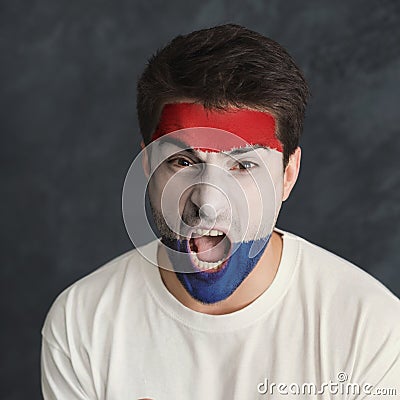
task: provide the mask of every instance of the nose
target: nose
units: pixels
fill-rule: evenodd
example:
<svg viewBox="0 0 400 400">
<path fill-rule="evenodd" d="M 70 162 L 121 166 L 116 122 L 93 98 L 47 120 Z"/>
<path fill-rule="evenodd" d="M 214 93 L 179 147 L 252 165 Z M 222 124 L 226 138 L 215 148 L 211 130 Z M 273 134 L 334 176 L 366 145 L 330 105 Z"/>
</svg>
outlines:
<svg viewBox="0 0 400 400">
<path fill-rule="evenodd" d="M 224 178 L 218 167 L 207 166 L 201 174 L 200 181 L 193 186 L 190 198 L 193 204 L 195 204 L 199 210 L 199 216 L 203 219 L 216 220 L 219 215 L 226 214 L 229 209 L 228 193 L 224 189 L 224 183 L 223 185 Z"/>
<path fill-rule="evenodd" d="M 228 203 L 226 199 L 226 194 L 222 192 L 222 190 L 209 184 L 200 183 L 195 185 L 191 194 L 191 200 L 198 208 L 200 217 L 215 219 L 218 215 L 223 213 L 227 209 Z"/>
</svg>

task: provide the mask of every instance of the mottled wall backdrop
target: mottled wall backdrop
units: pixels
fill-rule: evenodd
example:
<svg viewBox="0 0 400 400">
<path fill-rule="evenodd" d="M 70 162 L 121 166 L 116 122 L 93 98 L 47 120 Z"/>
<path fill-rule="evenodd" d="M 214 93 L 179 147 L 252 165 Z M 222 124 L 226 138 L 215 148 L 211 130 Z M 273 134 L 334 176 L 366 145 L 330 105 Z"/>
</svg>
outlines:
<svg viewBox="0 0 400 400">
<path fill-rule="evenodd" d="M 49 306 L 60 291 L 79 278 L 132 247 L 126 234 L 121 215 L 121 191 L 125 174 L 139 147 L 138 125 L 135 113 L 135 84 L 147 58 L 175 35 L 225 22 L 236 22 L 270 36 L 284 45 L 303 69 L 311 87 L 313 95 L 307 115 L 303 140 L 303 163 L 299 181 L 290 199 L 283 208 L 278 226 L 298 234 L 352 261 L 380 280 L 400 296 L 400 161 L 400 2 L 396 0 L 327 0 L 291 1 L 269 0 L 143 1 L 53 1 L 49 0 L 27 1 L 11 0 L 0 5 L 1 35 L 1 184 L 1 300 L 2 310 L 1 399 L 40 399 L 39 380 L 40 329 Z"/>
</svg>

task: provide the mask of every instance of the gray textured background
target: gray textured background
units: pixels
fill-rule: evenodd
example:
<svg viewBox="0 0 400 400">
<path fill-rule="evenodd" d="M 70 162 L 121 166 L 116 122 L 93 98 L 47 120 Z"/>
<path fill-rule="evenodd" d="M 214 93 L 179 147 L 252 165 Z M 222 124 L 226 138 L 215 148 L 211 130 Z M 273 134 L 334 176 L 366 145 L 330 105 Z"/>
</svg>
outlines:
<svg viewBox="0 0 400 400">
<path fill-rule="evenodd" d="M 247 0 L 189 2 L 179 1 L 25 1 L 11 0 L 0 4 L 1 84 L 1 226 L 1 308 L 2 312 L 1 399 L 39 399 L 39 365 L 40 329 L 50 304 L 61 290 L 79 278 L 132 247 L 124 228 L 121 215 L 121 191 L 125 174 L 139 147 L 138 127 L 135 112 L 135 87 L 137 78 L 150 54 L 177 34 L 226 22 L 236 22 L 270 36 L 284 45 L 303 69 L 312 89 L 313 97 L 308 110 L 303 141 L 303 163 L 299 182 L 282 212 L 278 226 L 298 234 L 352 261 L 380 280 L 396 294 L 400 295 L 399 247 L 400 243 L 400 112 L 400 1 L 370 0 L 253 1 Z"/>
</svg>

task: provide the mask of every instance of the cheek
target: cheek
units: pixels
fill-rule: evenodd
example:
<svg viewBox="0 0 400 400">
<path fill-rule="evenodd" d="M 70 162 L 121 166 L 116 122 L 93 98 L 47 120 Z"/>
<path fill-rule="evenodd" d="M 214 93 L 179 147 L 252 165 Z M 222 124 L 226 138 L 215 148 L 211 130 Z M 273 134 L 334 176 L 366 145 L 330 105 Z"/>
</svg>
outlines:
<svg viewBox="0 0 400 400">
<path fill-rule="evenodd" d="M 191 191 L 190 187 L 189 189 L 183 191 L 183 192 L 180 197 L 177 201 L 177 204 L 179 204 L 179 215 L 182 216 L 183 216 L 186 207 L 187 210 L 191 205 L 192 205 L 190 199 Z"/>
<path fill-rule="evenodd" d="M 246 241 L 263 238 L 270 234 L 273 228 L 280 209 L 282 185 L 282 173 L 272 170 L 268 171 L 263 169 L 260 173 L 254 174 L 251 182 L 242 182 L 243 191 L 245 191 L 248 210 L 249 214 L 248 221 L 242 221 L 242 226 L 248 225 L 244 236 Z"/>
<path fill-rule="evenodd" d="M 161 170 L 156 170 L 152 175 L 148 183 L 148 194 L 152 205 L 156 210 L 160 211 L 162 206 L 161 203 L 166 184 L 168 181 L 168 176 Z"/>
<path fill-rule="evenodd" d="M 148 183 L 147 190 L 148 196 L 151 204 L 154 209 L 159 210 L 160 210 L 161 207 L 160 202 L 160 197 L 157 192 L 158 186 L 154 178 L 151 178 Z"/>
<path fill-rule="evenodd" d="M 275 192 L 275 207 L 276 205 L 275 212 L 276 216 L 278 215 L 282 203 L 283 195 L 283 171 L 281 167 L 279 170 L 275 171 L 274 175 L 272 176 L 274 184 Z"/>
<path fill-rule="evenodd" d="M 249 224 L 247 236 L 247 239 L 258 239 L 266 237 L 272 231 L 275 220 L 275 212 L 276 208 L 275 197 L 273 193 L 267 193 L 269 194 L 262 193 L 260 197 L 259 193 L 256 201 L 251 201 L 249 211 L 250 211 Z"/>
<path fill-rule="evenodd" d="M 273 189 L 268 194 L 271 198 L 275 205 L 274 213 L 276 218 L 279 212 L 282 203 L 283 191 L 283 165 L 282 154 L 278 154 L 274 153 L 270 160 L 267 161 L 268 171 L 268 178 L 270 185 Z"/>
<path fill-rule="evenodd" d="M 152 205 L 162 216 L 164 220 L 172 230 L 177 229 L 177 225 L 181 220 L 190 199 L 191 188 L 190 186 L 193 180 L 185 178 L 184 174 L 174 174 L 160 168 L 160 170 L 154 172 L 148 186 L 149 197 Z"/>
<path fill-rule="evenodd" d="M 277 158 L 276 156 L 277 159 L 275 159 L 269 163 L 268 167 L 271 178 L 275 186 L 277 192 L 281 192 L 283 189 L 283 162 L 282 157 Z"/>
</svg>

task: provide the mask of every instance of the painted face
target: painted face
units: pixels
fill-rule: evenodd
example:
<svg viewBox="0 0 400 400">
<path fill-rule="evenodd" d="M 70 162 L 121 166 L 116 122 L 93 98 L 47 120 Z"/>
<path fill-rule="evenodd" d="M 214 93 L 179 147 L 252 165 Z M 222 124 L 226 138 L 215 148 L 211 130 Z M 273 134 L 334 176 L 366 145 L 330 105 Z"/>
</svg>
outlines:
<svg viewBox="0 0 400 400">
<path fill-rule="evenodd" d="M 268 114 L 247 110 L 214 114 L 195 104 L 179 103 L 165 106 L 149 152 L 151 175 L 148 186 L 148 191 L 154 222 L 179 280 L 191 296 L 201 302 L 209 304 L 224 300 L 233 293 L 253 269 L 261 257 L 268 243 L 281 205 L 283 176 L 281 144 L 275 137 L 275 125 L 273 117 Z"/>
</svg>

